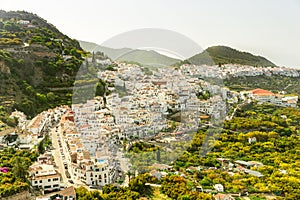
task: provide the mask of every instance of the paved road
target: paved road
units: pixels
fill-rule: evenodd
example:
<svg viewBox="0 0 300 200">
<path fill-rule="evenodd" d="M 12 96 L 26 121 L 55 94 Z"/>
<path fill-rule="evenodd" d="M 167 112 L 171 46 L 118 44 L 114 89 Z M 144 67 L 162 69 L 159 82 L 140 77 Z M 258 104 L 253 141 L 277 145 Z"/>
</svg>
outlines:
<svg viewBox="0 0 300 200">
<path fill-rule="evenodd" d="M 58 170 L 61 174 L 62 179 L 61 184 L 62 182 L 65 186 L 69 187 L 71 186 L 78 187 L 82 186 L 91 191 L 92 190 L 96 190 L 90 188 L 79 180 L 76 180 L 71 178 L 74 182 L 74 184 L 71 183 L 67 180 L 69 180 L 66 175 L 62 157 L 60 150 L 60 148 L 63 148 L 63 151 L 69 167 L 69 165 L 67 157 L 67 148 L 65 142 L 63 142 L 62 134 L 61 132 L 61 128 L 59 125 L 58 129 L 54 128 L 51 131 L 52 142 L 54 149 L 52 152 L 56 165 L 58 168 Z M 62 145 L 62 147 L 59 146 L 58 140 L 60 140 Z"/>
<path fill-rule="evenodd" d="M 117 156 L 120 162 L 120 166 L 122 171 L 123 171 L 125 175 L 125 179 L 123 183 L 122 182 L 122 186 L 128 186 L 129 182 L 129 178 L 127 174 L 128 170 L 129 172 L 129 168 L 128 164 L 129 166 L 128 160 L 124 157 L 121 156 L 124 155 L 121 151 L 118 151 L 117 154 Z"/>
<path fill-rule="evenodd" d="M 89 85 L 77 86 L 68 87 L 56 88 L 52 88 L 48 87 L 47 89 L 49 89 L 51 91 L 55 91 L 68 90 L 81 89 L 92 88 L 96 85 L 94 84 L 87 84 Z M 96 84 L 96 81 L 95 82 Z"/>
<path fill-rule="evenodd" d="M 55 128 L 51 129 L 52 144 L 54 148 L 54 150 L 52 150 L 52 154 L 57 167 L 58 167 L 58 171 L 61 173 L 62 181 L 60 181 L 66 185 L 68 184 L 68 180 L 66 176 L 64 166 L 62 160 L 62 158 L 60 152 L 60 146 L 59 148 L 57 133 L 59 132 L 56 132 L 56 128 Z"/>
</svg>

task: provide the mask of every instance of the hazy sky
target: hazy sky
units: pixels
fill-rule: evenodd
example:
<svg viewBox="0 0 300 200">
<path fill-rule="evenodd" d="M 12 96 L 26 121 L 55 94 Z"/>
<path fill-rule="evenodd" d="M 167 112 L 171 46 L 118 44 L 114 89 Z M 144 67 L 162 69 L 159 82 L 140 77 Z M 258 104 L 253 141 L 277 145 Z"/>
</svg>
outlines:
<svg viewBox="0 0 300 200">
<path fill-rule="evenodd" d="M 214 45 L 225 45 L 245 51 L 264 56 L 278 65 L 293 67 L 300 67 L 300 0 L 182 0 L 83 0 L 79 1 L 73 0 L 53 0 L 49 1 L 37 0 L 0 0 L 0 9 L 9 10 L 23 10 L 35 13 L 42 17 L 54 25 L 60 30 L 71 37 L 76 39 L 94 42 L 100 44 L 114 36 L 123 32 L 141 28 L 160 28 L 172 30 L 180 33 L 195 41 L 204 48 Z"/>
</svg>

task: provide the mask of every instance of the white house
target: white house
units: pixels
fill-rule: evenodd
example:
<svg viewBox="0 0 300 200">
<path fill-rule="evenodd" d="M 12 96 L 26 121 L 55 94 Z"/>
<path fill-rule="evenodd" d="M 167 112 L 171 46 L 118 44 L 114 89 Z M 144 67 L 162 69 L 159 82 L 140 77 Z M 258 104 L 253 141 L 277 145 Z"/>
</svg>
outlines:
<svg viewBox="0 0 300 200">
<path fill-rule="evenodd" d="M 224 188 L 222 184 L 216 184 L 213 186 L 215 189 L 216 190 L 219 192 L 224 192 Z"/>
<path fill-rule="evenodd" d="M 52 191 L 57 190 L 61 187 L 59 186 L 60 182 L 60 174 L 55 170 L 53 165 L 44 164 L 34 163 L 29 169 L 30 176 L 31 180 L 31 183 L 33 187 L 41 188 L 45 191 Z"/>
</svg>

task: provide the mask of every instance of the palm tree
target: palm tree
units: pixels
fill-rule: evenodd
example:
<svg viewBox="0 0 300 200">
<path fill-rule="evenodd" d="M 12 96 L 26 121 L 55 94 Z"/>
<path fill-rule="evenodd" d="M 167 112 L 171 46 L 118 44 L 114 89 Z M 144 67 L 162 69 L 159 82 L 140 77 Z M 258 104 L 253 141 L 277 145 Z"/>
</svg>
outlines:
<svg viewBox="0 0 300 200">
<path fill-rule="evenodd" d="M 17 156 L 19 157 L 16 157 L 13 161 L 13 166 L 12 170 L 14 174 L 17 178 L 19 178 L 25 182 L 26 182 L 26 173 L 27 175 L 26 164 L 22 161 L 21 157 Z"/>
<path fill-rule="evenodd" d="M 128 176 L 129 180 L 128 182 L 130 182 L 131 176 L 135 174 L 133 173 L 129 170 L 128 170 L 126 174 Z"/>
</svg>

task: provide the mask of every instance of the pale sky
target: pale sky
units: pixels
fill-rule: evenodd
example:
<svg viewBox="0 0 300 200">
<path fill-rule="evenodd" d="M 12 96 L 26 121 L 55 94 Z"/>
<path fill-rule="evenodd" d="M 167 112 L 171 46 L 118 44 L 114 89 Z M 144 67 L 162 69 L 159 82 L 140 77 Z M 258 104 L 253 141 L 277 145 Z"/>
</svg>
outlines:
<svg viewBox="0 0 300 200">
<path fill-rule="evenodd" d="M 300 67 L 300 0 L 85 0 L 81 1 L 71 0 L 53 0 L 49 1 L 37 0 L 0 0 L 0 9 L 7 10 L 23 10 L 35 13 L 54 25 L 62 32 L 75 39 L 93 42 L 100 44 L 114 36 L 127 31 L 143 28 L 158 28 L 171 30 L 180 33 L 197 42 L 203 49 L 213 45 L 224 45 L 232 47 L 242 51 L 247 51 L 256 55 L 262 55 L 276 64 L 281 66 L 296 67 Z"/>
</svg>

